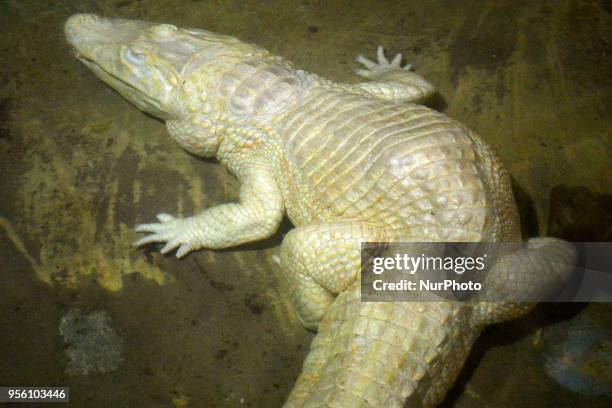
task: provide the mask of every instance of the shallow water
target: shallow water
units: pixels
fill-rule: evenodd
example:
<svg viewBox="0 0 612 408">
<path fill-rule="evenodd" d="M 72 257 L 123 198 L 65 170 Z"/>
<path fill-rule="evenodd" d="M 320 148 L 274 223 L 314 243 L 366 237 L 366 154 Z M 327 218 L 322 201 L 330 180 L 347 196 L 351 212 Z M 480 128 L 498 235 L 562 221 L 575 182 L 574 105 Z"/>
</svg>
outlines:
<svg viewBox="0 0 612 408">
<path fill-rule="evenodd" d="M 0 208 L 0 385 L 69 385 L 74 406 L 194 406 L 281 406 L 299 372 L 312 335 L 302 328 L 279 284 L 279 273 L 271 259 L 282 237 L 282 231 L 268 241 L 226 251 L 201 251 L 182 260 L 129 246 L 138 235 L 130 229 L 162 212 L 187 214 L 237 197 L 237 184 L 219 165 L 185 154 L 169 139 L 162 123 L 141 113 L 93 76 L 70 55 L 61 26 L 69 15 L 79 12 L 174 23 L 233 35 L 293 60 L 300 67 L 339 81 L 358 81 L 351 73 L 356 54 L 372 55 L 380 43 L 392 54 L 400 51 L 418 72 L 438 87 L 440 95 L 432 105 L 472 128 L 494 147 L 513 178 L 525 230 L 532 235 L 552 234 L 574 240 L 610 240 L 612 93 L 610 47 L 611 7 L 609 1 L 386 1 L 243 1 L 13 1 L 0 3 Z M 491 328 L 479 340 L 462 375 L 443 405 L 456 407 L 609 406 L 609 399 L 564 387 L 546 372 L 546 361 L 563 343 L 564 326 L 575 328 L 587 316 L 611 339 L 610 309 L 601 304 L 577 307 L 546 305 L 522 320 Z M 112 372 L 77 375 L 67 373 L 68 362 L 59 328 L 61 319 L 72 307 L 88 311 L 106 311 L 122 344 L 123 362 Z M 597 365 L 588 375 L 606 371 Z M 571 364 L 562 375 L 571 379 Z"/>
</svg>

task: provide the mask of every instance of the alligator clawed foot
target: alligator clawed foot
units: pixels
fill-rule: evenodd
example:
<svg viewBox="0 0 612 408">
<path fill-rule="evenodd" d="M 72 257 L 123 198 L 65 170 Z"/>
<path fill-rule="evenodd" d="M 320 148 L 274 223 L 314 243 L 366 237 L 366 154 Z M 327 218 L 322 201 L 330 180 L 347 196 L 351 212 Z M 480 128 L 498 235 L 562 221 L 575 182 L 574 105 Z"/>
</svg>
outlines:
<svg viewBox="0 0 612 408">
<path fill-rule="evenodd" d="M 410 70 L 412 65 L 408 64 L 402 67 L 401 65 L 402 57 L 401 53 L 396 54 L 394 58 L 390 61 L 386 58 L 384 48 L 380 45 L 377 50 L 377 63 L 361 55 L 357 56 L 357 61 L 365 67 L 365 69 L 356 69 L 355 72 L 358 75 L 368 79 L 376 79 L 380 77 L 385 73 L 392 71 L 401 69 L 406 70 Z"/>
<path fill-rule="evenodd" d="M 140 232 L 146 232 L 151 234 L 135 242 L 133 246 L 137 247 L 156 242 L 166 242 L 160 253 L 165 254 L 177 248 L 176 256 L 180 258 L 197 248 L 197 243 L 192 230 L 192 222 L 189 218 L 185 219 L 176 218 L 168 214 L 161 213 L 156 216 L 160 223 L 141 224 L 135 227 L 135 231 Z"/>
</svg>

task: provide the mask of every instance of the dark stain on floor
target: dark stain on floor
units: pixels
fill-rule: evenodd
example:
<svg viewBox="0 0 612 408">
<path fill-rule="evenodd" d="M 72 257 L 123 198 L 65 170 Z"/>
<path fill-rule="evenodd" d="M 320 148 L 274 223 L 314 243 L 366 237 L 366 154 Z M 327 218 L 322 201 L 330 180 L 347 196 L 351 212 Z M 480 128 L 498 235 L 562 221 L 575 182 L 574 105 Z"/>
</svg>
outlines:
<svg viewBox="0 0 612 408">
<path fill-rule="evenodd" d="M 608 242 L 612 241 L 612 195 L 594 192 L 583 186 L 571 188 L 565 185 L 557 185 L 551 190 L 549 199 L 551 208 L 549 218 L 548 234 L 574 242 L 586 242 L 591 241 Z"/>
</svg>

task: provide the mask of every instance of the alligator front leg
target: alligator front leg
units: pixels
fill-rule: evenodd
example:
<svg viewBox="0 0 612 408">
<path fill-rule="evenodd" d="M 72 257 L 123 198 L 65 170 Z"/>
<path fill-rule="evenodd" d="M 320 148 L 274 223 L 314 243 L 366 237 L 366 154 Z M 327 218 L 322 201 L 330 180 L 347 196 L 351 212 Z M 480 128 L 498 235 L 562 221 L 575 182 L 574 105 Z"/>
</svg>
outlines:
<svg viewBox="0 0 612 408">
<path fill-rule="evenodd" d="M 163 242 L 167 243 L 160 252 L 166 253 L 178 248 L 176 256 L 181 257 L 194 250 L 204 248 L 221 249 L 266 238 L 272 235 L 277 229 L 282 219 L 284 208 L 282 196 L 275 180 L 268 172 L 259 167 L 245 171 L 240 179 L 241 183 L 240 198 L 240 203 L 228 203 L 207 209 L 198 215 L 182 219 L 173 217 L 167 214 L 161 214 L 157 216 L 159 223 L 144 224 L 136 226 L 136 231 L 152 233 L 133 244 L 139 246 L 154 242 Z"/>
<path fill-rule="evenodd" d="M 353 91 L 360 91 L 381 99 L 394 102 L 411 103 L 420 103 L 426 100 L 434 94 L 435 90 L 434 86 L 419 75 L 410 71 L 411 65 L 401 66 L 402 54 L 397 54 L 391 62 L 385 57 L 383 46 L 379 46 L 377 52 L 377 62 L 372 61 L 360 55 L 356 60 L 366 68 L 356 70 L 355 73 L 360 76 L 369 79 L 371 82 L 362 83 L 350 86 Z"/>
</svg>

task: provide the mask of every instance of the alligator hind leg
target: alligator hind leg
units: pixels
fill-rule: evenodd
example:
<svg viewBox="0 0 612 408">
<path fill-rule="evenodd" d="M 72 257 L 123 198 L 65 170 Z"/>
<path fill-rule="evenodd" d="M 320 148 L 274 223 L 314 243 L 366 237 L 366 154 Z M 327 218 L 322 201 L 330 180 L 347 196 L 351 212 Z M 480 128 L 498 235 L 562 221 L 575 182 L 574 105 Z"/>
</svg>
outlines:
<svg viewBox="0 0 612 408">
<path fill-rule="evenodd" d="M 381 99 L 394 102 L 413 103 L 421 103 L 431 97 L 435 92 L 435 87 L 419 75 L 410 71 L 411 65 L 401 66 L 402 54 L 397 54 L 391 62 L 386 58 L 383 47 L 379 46 L 377 52 L 377 62 L 372 61 L 360 55 L 356 60 L 365 67 L 357 70 L 354 73 L 371 81 L 350 86 L 351 90 L 364 92 L 369 95 Z"/>
<path fill-rule="evenodd" d="M 282 243 L 280 261 L 291 298 L 304 325 L 314 330 L 337 294 L 345 290 L 358 276 L 360 269 L 360 250 L 362 242 L 382 242 L 388 240 L 384 230 L 373 225 L 356 221 L 342 221 L 332 223 L 308 225 L 296 228 L 288 233 Z"/>
</svg>

